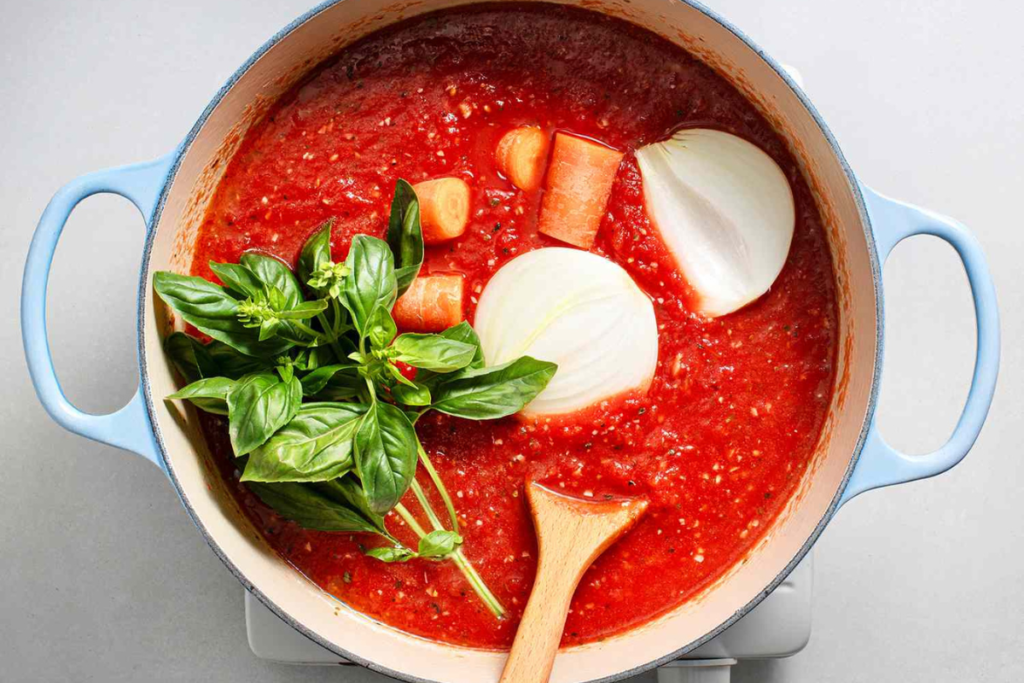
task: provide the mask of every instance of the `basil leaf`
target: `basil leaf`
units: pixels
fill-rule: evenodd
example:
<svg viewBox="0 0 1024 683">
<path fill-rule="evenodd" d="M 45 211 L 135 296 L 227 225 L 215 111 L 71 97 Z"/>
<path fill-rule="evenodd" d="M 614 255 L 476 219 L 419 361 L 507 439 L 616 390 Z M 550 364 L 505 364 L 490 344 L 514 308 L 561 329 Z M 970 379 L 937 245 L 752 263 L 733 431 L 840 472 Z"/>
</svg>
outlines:
<svg viewBox="0 0 1024 683">
<path fill-rule="evenodd" d="M 289 309 L 279 312 L 278 317 L 282 320 L 305 320 L 313 318 L 325 310 L 328 306 L 327 300 L 319 299 L 320 300 L 307 301 L 300 303 Z"/>
<path fill-rule="evenodd" d="M 349 330 L 353 330 L 353 326 L 349 324 L 348 320 L 349 316 L 347 309 L 345 307 L 338 305 L 332 306 L 332 312 L 334 315 L 330 316 L 330 324 L 342 332 Z M 332 303 L 337 300 L 336 298 Z"/>
<path fill-rule="evenodd" d="M 238 301 L 223 288 L 200 277 L 180 275 L 165 271 L 154 273 L 154 288 L 160 297 L 186 322 L 192 325 L 205 334 L 234 348 L 246 355 L 262 357 L 279 355 L 291 347 L 293 343 L 282 338 L 260 343 L 257 330 L 245 327 L 238 319 Z"/>
<path fill-rule="evenodd" d="M 434 530 L 419 540 L 418 554 L 422 557 L 442 559 L 453 553 L 463 542 L 462 537 L 454 531 L 444 530 Z"/>
<path fill-rule="evenodd" d="M 356 382 L 359 378 L 355 376 L 356 365 L 352 364 L 334 364 L 319 367 L 301 378 L 303 393 L 306 396 L 312 396 L 317 394 L 324 390 L 330 380 L 338 373 L 344 371 L 351 371 Z"/>
<path fill-rule="evenodd" d="M 481 343 L 477 334 L 467 321 L 463 321 L 458 324 L 448 328 L 439 334 L 444 338 L 472 345 L 476 348 L 472 361 L 469 365 L 470 368 L 483 368 L 485 365 L 485 361 Z"/>
<path fill-rule="evenodd" d="M 261 253 L 249 251 L 242 254 L 240 258 L 241 265 L 251 271 L 254 275 L 265 287 L 268 292 L 278 290 L 283 296 L 283 302 L 275 302 L 274 308 L 280 311 L 293 309 L 303 301 L 303 294 L 298 280 L 289 267 L 277 259 Z"/>
<path fill-rule="evenodd" d="M 242 325 L 236 320 L 238 300 L 227 292 L 222 286 L 216 285 L 200 277 L 179 275 L 171 272 L 159 271 L 154 274 L 154 289 L 167 304 L 188 322 L 201 329 L 205 327 L 217 332 L 223 328 L 233 331 Z"/>
<path fill-rule="evenodd" d="M 329 219 L 320 225 L 307 240 L 300 253 L 297 265 L 297 273 L 299 281 L 303 284 L 307 283 L 315 272 L 331 261 L 330 242 L 333 219 Z"/>
<path fill-rule="evenodd" d="M 211 341 L 205 348 L 213 364 L 214 374 L 228 377 L 234 379 L 238 379 L 247 374 L 267 369 L 273 366 L 267 361 L 245 355 L 232 347 L 219 341 Z"/>
<path fill-rule="evenodd" d="M 315 485 L 329 494 L 333 499 L 346 501 L 347 506 L 357 511 L 381 531 L 385 530 L 383 516 L 371 510 L 364 491 L 358 479 L 353 476 L 345 476 L 335 480 Z"/>
<path fill-rule="evenodd" d="M 289 383 L 295 376 L 295 370 L 294 365 L 290 363 L 277 365 L 273 368 L 278 374 L 282 382 Z"/>
<path fill-rule="evenodd" d="M 245 455 L 265 443 L 276 431 L 289 422 L 298 412 L 302 398 L 301 382 L 295 377 L 285 383 L 276 373 L 270 372 L 248 374 L 238 381 L 227 395 L 230 440 L 236 456 Z"/>
<path fill-rule="evenodd" d="M 322 401 L 343 401 L 358 397 L 365 386 L 364 380 L 357 372 L 339 371 L 328 380 L 326 386 L 314 395 L 316 399 Z"/>
<path fill-rule="evenodd" d="M 471 369 L 481 368 L 485 366 L 484 356 L 480 340 L 474 329 L 465 320 L 447 329 L 440 333 L 442 337 L 472 345 L 476 347 L 473 359 L 467 367 Z M 428 388 L 435 386 L 439 380 L 437 373 L 421 369 L 417 376 L 417 382 L 422 384 Z"/>
<path fill-rule="evenodd" d="M 395 277 L 392 253 L 387 244 L 381 240 L 365 235 L 355 235 L 345 264 L 351 272 L 345 279 L 345 304 L 352 315 L 353 325 L 362 337 L 366 337 L 371 317 L 377 308 L 382 307 L 390 311 L 397 297 L 397 282 Z"/>
<path fill-rule="evenodd" d="M 428 406 L 431 402 L 431 394 L 429 388 L 421 384 L 416 383 L 411 387 L 403 383 L 395 385 L 391 390 L 392 395 L 397 402 L 411 406 Z"/>
<path fill-rule="evenodd" d="M 298 370 L 305 371 L 313 371 L 321 367 L 334 364 L 338 364 L 339 360 L 346 360 L 349 354 L 355 350 L 355 343 L 348 335 L 344 335 L 335 341 L 342 353 L 340 358 L 335 351 L 334 344 L 306 347 L 296 355 L 293 363 Z M 321 340 L 320 344 L 325 343 Z"/>
<path fill-rule="evenodd" d="M 366 333 L 371 343 L 372 348 L 377 349 L 382 349 L 388 346 L 395 337 L 397 333 L 397 328 L 389 309 L 382 307 L 378 307 L 371 316 Z"/>
<path fill-rule="evenodd" d="M 168 399 L 177 399 L 190 401 L 197 407 L 207 412 L 223 415 L 228 415 L 228 410 L 226 400 L 227 395 L 234 385 L 235 381 L 225 377 L 211 377 L 198 380 L 189 384 L 180 390 L 166 397 Z"/>
<path fill-rule="evenodd" d="M 398 367 L 390 363 L 383 364 L 389 374 L 398 382 L 410 388 L 416 388 L 416 383 L 405 376 Z"/>
<path fill-rule="evenodd" d="M 242 297 L 257 299 L 264 296 L 264 287 L 255 274 L 243 265 L 227 263 L 218 263 L 211 260 L 208 264 L 211 270 L 224 284 L 230 290 L 237 293 Z"/>
<path fill-rule="evenodd" d="M 284 324 L 281 320 L 274 318 L 262 321 L 259 326 L 259 341 L 264 342 L 277 336 L 278 332 L 284 328 Z"/>
<path fill-rule="evenodd" d="M 241 481 L 280 482 L 311 482 L 328 481 L 340 477 L 354 468 L 353 451 L 353 438 L 365 408 L 354 404 L 328 403 L 304 404 L 293 419 L 276 433 L 264 444 L 250 453 Z"/>
<path fill-rule="evenodd" d="M 394 256 L 399 297 L 410 287 L 420 270 L 424 256 L 424 248 L 418 199 L 412 187 L 407 181 L 400 179 L 396 182 L 395 192 L 391 207 L 387 237 L 387 242 Z"/>
<path fill-rule="evenodd" d="M 226 377 L 232 379 L 237 379 L 246 374 L 266 369 L 271 367 L 267 361 L 245 355 L 225 344 L 216 340 L 206 344 L 188 334 L 181 332 L 174 332 L 166 340 L 165 349 L 178 371 L 191 382 L 206 377 Z"/>
<path fill-rule="evenodd" d="M 387 563 L 393 563 L 397 562 L 402 563 L 406 562 L 417 555 L 407 548 L 387 546 L 365 550 L 366 555 Z"/>
<path fill-rule="evenodd" d="M 315 355 L 312 360 L 312 367 L 310 367 L 310 350 L 318 350 L 321 347 L 301 348 L 290 360 L 293 367 L 299 371 L 310 371 L 318 367 L 317 359 Z"/>
<path fill-rule="evenodd" d="M 316 346 L 302 349 L 293 359 L 293 364 L 297 370 L 310 372 L 327 365 L 335 361 L 335 355 L 330 346 Z"/>
<path fill-rule="evenodd" d="M 215 363 L 207 347 L 199 340 L 181 331 L 170 334 L 164 343 L 165 351 L 178 372 L 190 382 L 193 382 L 204 377 L 211 377 L 218 374 Z"/>
<path fill-rule="evenodd" d="M 468 370 L 450 379 L 443 380 L 432 392 L 433 398 L 432 408 L 447 414 L 476 420 L 501 418 L 518 412 L 543 390 L 554 374 L 557 368 L 556 364 L 538 360 L 525 356 L 512 362 L 494 367 Z"/>
<path fill-rule="evenodd" d="M 355 437 L 355 446 L 357 470 L 371 510 L 380 513 L 388 511 L 397 504 L 408 488 L 414 475 L 417 460 L 416 436 L 412 424 L 403 412 L 391 404 L 377 402 L 372 405 L 362 419 Z"/>
<path fill-rule="evenodd" d="M 380 529 L 344 501 L 335 496 L 331 487 L 326 484 L 277 483 L 271 484 L 251 482 L 246 485 L 265 503 L 283 517 L 294 521 L 306 529 L 333 532 L 358 532 L 379 533 Z"/>
<path fill-rule="evenodd" d="M 397 353 L 396 359 L 414 367 L 441 373 L 451 372 L 467 366 L 473 361 L 478 347 L 433 334 L 404 333 L 394 340 L 393 348 Z"/>
</svg>

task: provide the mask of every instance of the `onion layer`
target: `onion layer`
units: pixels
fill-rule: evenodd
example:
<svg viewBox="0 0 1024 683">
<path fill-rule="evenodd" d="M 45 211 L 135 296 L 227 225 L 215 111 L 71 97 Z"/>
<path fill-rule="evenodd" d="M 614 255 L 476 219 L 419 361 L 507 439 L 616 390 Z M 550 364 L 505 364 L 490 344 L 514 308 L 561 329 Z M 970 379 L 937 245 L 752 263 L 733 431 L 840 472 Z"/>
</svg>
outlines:
<svg viewBox="0 0 1024 683">
<path fill-rule="evenodd" d="M 474 322 L 488 365 L 502 364 L 523 355 L 557 363 L 558 369 L 548 386 L 522 412 L 533 415 L 553 415 L 571 413 L 634 388 L 647 389 L 653 376 L 658 359 L 658 332 L 652 303 L 622 267 L 592 253 L 564 248 L 542 248 L 517 257 L 501 268 L 490 280 L 481 295 Z"/>
<path fill-rule="evenodd" d="M 795 211 L 792 191 L 784 173 L 774 161 L 758 147 L 734 135 L 710 129 L 681 130 L 668 140 L 645 146 L 637 151 L 647 210 L 686 279 L 699 295 L 698 308 L 707 316 L 718 317 L 740 309 L 767 292 L 785 265 L 795 226 Z"/>
</svg>

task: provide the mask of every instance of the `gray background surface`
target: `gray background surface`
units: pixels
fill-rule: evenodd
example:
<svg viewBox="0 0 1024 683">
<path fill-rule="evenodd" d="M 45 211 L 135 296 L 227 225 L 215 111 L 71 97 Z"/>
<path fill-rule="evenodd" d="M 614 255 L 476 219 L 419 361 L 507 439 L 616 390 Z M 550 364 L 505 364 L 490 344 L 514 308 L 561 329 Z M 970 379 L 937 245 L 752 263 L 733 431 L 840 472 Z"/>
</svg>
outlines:
<svg viewBox="0 0 1024 683">
<path fill-rule="evenodd" d="M 190 0 L 165 3 L 1 0 L 0 56 L 0 370 L 4 382 L 0 404 L 0 679 L 7 681 L 384 681 L 366 670 L 298 669 L 258 661 L 248 651 L 242 617 L 242 590 L 194 530 L 161 472 L 140 458 L 69 435 L 51 422 L 37 402 L 24 367 L 17 316 L 22 263 L 34 224 L 54 190 L 83 172 L 158 156 L 181 139 L 217 88 L 264 40 L 308 7 L 313 0 Z M 798 66 L 814 99 L 863 181 L 887 193 L 957 217 L 973 228 L 989 254 L 1002 304 L 1004 351 L 1001 381 L 989 423 L 970 458 L 942 478 L 866 495 L 842 511 L 817 546 L 815 628 L 809 648 L 789 661 L 741 664 L 734 678 L 740 681 L 1019 681 L 1024 679 L 1024 536 L 1021 507 L 1024 460 L 1020 438 L 1024 375 L 1021 195 L 1024 191 L 1024 66 L 1020 53 L 1020 2 L 802 2 L 798 1 L 713 0 L 709 3 L 781 60 Z M 143 226 L 133 207 L 117 197 L 89 198 L 74 214 L 56 255 L 48 308 L 56 363 L 68 395 L 87 411 L 109 411 L 123 404 L 135 390 L 134 301 Z M 967 391 L 974 343 L 969 292 L 953 251 L 932 238 L 918 238 L 898 247 L 885 269 L 889 316 L 887 359 L 880 410 L 883 431 L 894 444 L 915 453 L 937 447 L 950 432 Z"/>
</svg>

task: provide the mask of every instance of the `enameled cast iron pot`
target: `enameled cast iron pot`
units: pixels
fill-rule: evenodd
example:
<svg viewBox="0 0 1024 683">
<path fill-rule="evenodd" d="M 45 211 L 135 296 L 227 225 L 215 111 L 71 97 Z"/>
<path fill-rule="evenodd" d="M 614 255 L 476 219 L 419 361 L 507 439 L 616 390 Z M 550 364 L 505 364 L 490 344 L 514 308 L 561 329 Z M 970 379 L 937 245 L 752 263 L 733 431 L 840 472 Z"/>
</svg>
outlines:
<svg viewBox="0 0 1024 683">
<path fill-rule="evenodd" d="M 56 194 L 41 219 L 28 255 L 22 294 L 22 325 L 28 364 L 40 400 L 57 423 L 78 434 L 140 454 L 165 471 L 198 529 L 239 580 L 284 620 L 316 642 L 346 658 L 401 679 L 473 683 L 498 680 L 503 654 L 453 647 L 406 635 L 344 607 L 296 572 L 264 545 L 237 507 L 214 467 L 193 419 L 162 399 L 177 388 L 160 343 L 168 323 L 152 292 L 151 273 L 160 270 L 187 272 L 197 228 L 222 172 L 248 128 L 274 100 L 323 59 L 358 38 L 398 20 L 467 1 L 334 0 L 317 7 L 272 38 L 218 92 L 181 145 L 156 161 L 91 174 L 73 181 Z M 570 648 L 559 655 L 552 677 L 556 683 L 620 679 L 662 663 L 702 644 L 740 618 L 777 586 L 806 553 L 840 506 L 864 490 L 936 475 L 959 463 L 978 437 L 994 391 L 999 358 L 998 314 L 992 281 L 979 245 L 966 229 L 950 219 L 885 198 L 859 184 L 822 120 L 792 78 L 739 31 L 691 0 L 565 0 L 631 21 L 683 46 L 725 76 L 757 106 L 789 144 L 817 196 L 824 217 L 835 268 L 841 310 L 837 383 L 822 441 L 797 494 L 754 552 L 702 595 L 648 625 L 602 642 Z M 932 234 L 950 243 L 962 258 L 973 294 L 977 326 L 977 358 L 966 407 L 951 438 L 942 448 L 926 456 L 908 457 L 887 446 L 873 425 L 884 341 L 881 263 L 900 240 L 915 234 Z M 95 416 L 78 411 L 64 397 L 53 368 L 45 328 L 46 283 L 54 251 L 68 215 L 83 198 L 103 191 L 129 198 L 143 212 L 148 232 L 141 267 L 138 306 L 138 340 L 141 386 L 127 406 L 111 415 Z"/>
</svg>

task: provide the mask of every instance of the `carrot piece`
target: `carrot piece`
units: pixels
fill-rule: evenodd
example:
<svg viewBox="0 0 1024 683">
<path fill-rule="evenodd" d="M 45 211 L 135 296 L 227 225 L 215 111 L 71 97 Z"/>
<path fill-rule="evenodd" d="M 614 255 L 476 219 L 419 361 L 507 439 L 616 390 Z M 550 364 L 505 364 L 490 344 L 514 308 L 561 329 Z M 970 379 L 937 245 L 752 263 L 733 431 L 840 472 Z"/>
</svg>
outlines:
<svg viewBox="0 0 1024 683">
<path fill-rule="evenodd" d="M 588 249 L 593 245 L 623 154 L 594 142 L 558 132 L 555 136 L 551 163 L 548 171 L 547 188 L 543 198 L 538 230 L 542 233 L 583 249 Z"/>
<path fill-rule="evenodd" d="M 464 282 L 461 275 L 433 275 L 417 277 L 409 288 L 397 301 L 392 312 L 396 324 L 403 330 L 419 332 L 439 332 L 463 321 L 463 300 Z"/>
<path fill-rule="evenodd" d="M 466 182 L 459 178 L 447 177 L 417 183 L 413 188 L 419 201 L 421 224 L 425 244 L 437 244 L 457 237 L 465 231 L 469 219 L 470 205 L 470 189 Z"/>
<path fill-rule="evenodd" d="M 508 132 L 500 139 L 495 153 L 498 169 L 517 187 L 526 191 L 536 190 L 540 185 L 544 172 L 549 145 L 549 136 L 538 128 L 532 127 L 519 127 Z"/>
</svg>

